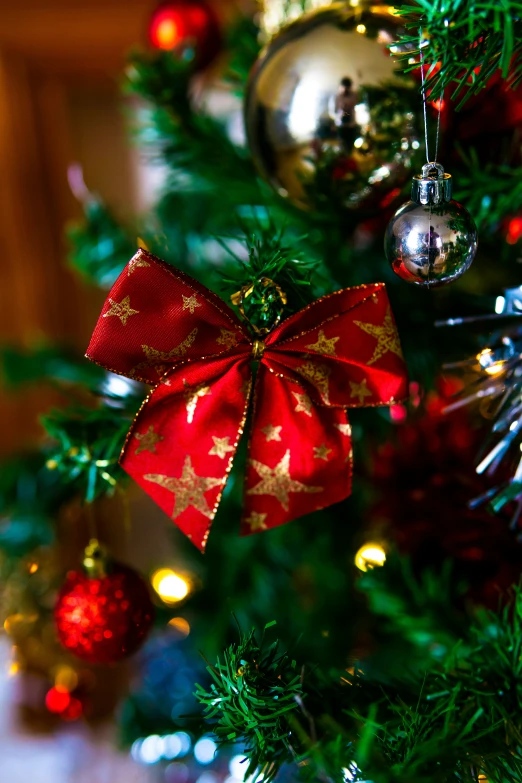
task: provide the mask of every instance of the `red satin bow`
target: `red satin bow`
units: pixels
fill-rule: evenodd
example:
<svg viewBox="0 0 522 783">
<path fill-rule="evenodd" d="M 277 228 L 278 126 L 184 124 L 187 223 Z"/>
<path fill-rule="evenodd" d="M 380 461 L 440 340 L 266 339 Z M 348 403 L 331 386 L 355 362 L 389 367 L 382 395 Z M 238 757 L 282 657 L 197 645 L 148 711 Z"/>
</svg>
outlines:
<svg viewBox="0 0 522 783">
<path fill-rule="evenodd" d="M 393 404 L 407 395 L 407 374 L 384 283 L 379 283 L 342 290 L 316 301 L 277 326 L 262 343 L 252 338 L 235 314 L 212 291 L 141 249 L 127 266 L 111 290 L 95 330 L 86 356 L 109 370 L 154 385 L 129 433 L 119 462 L 192 541 L 203 551 L 245 423 L 252 384 L 251 360 L 258 358 L 241 533 L 248 534 L 271 528 L 344 499 L 351 491 L 351 431 L 345 408 Z"/>
</svg>

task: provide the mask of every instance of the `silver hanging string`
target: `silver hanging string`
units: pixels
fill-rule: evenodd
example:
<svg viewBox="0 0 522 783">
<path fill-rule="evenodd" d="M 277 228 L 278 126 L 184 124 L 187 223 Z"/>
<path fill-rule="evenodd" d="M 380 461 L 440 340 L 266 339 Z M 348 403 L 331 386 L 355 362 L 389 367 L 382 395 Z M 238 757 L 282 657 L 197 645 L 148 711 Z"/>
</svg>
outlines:
<svg viewBox="0 0 522 783">
<path fill-rule="evenodd" d="M 429 154 L 428 127 L 427 105 L 428 104 L 425 85 L 425 72 L 424 65 L 423 46 L 428 44 L 427 40 L 424 42 L 422 27 L 419 32 L 419 50 L 420 58 L 421 80 L 421 88 L 423 100 L 423 107 L 424 125 L 425 139 L 426 159 L 427 163 L 437 162 L 439 145 L 440 127 L 442 108 L 444 97 L 444 88 L 438 102 L 438 110 L 436 134 L 435 157 L 431 160 Z"/>
</svg>

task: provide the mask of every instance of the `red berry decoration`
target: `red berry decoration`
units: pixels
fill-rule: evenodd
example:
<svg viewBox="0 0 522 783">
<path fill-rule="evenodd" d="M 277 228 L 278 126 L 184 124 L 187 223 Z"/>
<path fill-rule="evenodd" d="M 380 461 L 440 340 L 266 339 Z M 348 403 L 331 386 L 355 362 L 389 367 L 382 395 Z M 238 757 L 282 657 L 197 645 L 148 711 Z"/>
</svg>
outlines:
<svg viewBox="0 0 522 783">
<path fill-rule="evenodd" d="M 199 68 L 203 68 L 211 62 L 221 49 L 221 39 L 219 23 L 213 10 L 202 0 L 172 0 L 163 3 L 154 11 L 149 26 L 149 37 L 152 44 L 155 48 L 166 50 L 178 50 L 185 53 L 188 49 L 193 49 L 195 65 Z"/>
<path fill-rule="evenodd" d="M 85 551 L 84 570 L 69 573 L 59 594 L 54 613 L 58 636 L 62 646 L 79 658 L 94 664 L 114 663 L 135 652 L 145 639 L 154 619 L 154 609 L 146 582 L 132 569 L 119 563 L 109 561 L 97 541 L 93 539 Z"/>
</svg>

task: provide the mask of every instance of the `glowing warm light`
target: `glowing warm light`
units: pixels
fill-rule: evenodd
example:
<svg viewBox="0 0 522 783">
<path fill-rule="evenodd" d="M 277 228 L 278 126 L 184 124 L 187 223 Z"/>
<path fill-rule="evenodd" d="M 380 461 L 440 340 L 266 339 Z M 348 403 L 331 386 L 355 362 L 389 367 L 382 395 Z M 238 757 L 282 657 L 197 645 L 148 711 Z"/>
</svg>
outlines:
<svg viewBox="0 0 522 783">
<path fill-rule="evenodd" d="M 360 24 L 356 26 L 356 31 L 361 34 L 364 34 L 366 31 L 366 27 L 364 24 Z"/>
<path fill-rule="evenodd" d="M 16 662 L 12 662 L 9 667 L 8 671 L 8 675 L 9 677 L 13 677 L 17 675 L 20 670 L 20 665 Z"/>
<path fill-rule="evenodd" d="M 45 700 L 46 707 L 50 712 L 59 714 L 65 711 L 70 703 L 71 699 L 70 694 L 59 691 L 55 688 L 51 688 L 46 695 Z"/>
<path fill-rule="evenodd" d="M 390 407 L 390 417 L 392 421 L 397 423 L 405 421 L 407 417 L 407 408 L 403 405 L 394 405 Z"/>
<path fill-rule="evenodd" d="M 382 546 L 377 543 L 367 543 L 360 548 L 356 554 L 355 559 L 355 564 L 360 570 L 365 572 L 377 566 L 383 566 L 386 560 L 386 554 Z"/>
<path fill-rule="evenodd" d="M 55 689 L 60 692 L 65 693 L 69 693 L 74 690 L 78 685 L 78 676 L 76 672 L 71 666 L 64 665 L 57 668 L 55 675 Z"/>
<path fill-rule="evenodd" d="M 29 564 L 28 569 L 28 570 L 31 575 L 37 572 L 39 568 L 39 564 L 37 562 L 33 562 Z"/>
<path fill-rule="evenodd" d="M 174 628 L 185 637 L 189 635 L 190 631 L 190 626 L 186 619 L 182 617 L 174 617 L 169 621 L 168 625 Z"/>
<path fill-rule="evenodd" d="M 186 579 L 172 570 L 167 568 L 163 568 L 156 571 L 153 575 L 151 581 L 153 587 L 156 592 L 163 601 L 170 604 L 179 602 L 187 596 L 190 590 L 190 584 Z"/>
<path fill-rule="evenodd" d="M 485 368 L 485 371 L 489 374 L 493 376 L 498 375 L 502 373 L 504 369 L 504 362 L 500 361 L 493 363 L 490 367 Z"/>
<path fill-rule="evenodd" d="M 6 618 L 3 625 L 5 631 L 10 635 L 12 635 L 21 630 L 26 626 L 30 625 L 38 619 L 38 615 L 34 614 L 30 615 L 25 615 L 21 613 L 15 613 Z"/>
<path fill-rule="evenodd" d="M 508 225 L 508 232 L 506 238 L 507 243 L 512 245 L 516 243 L 522 234 L 522 217 L 516 217 L 511 219 Z"/>
<path fill-rule="evenodd" d="M 80 700 L 75 698 L 71 698 L 68 707 L 61 714 L 62 718 L 67 721 L 74 721 L 80 718 L 83 712 L 83 706 Z"/>
<path fill-rule="evenodd" d="M 476 357 L 482 369 L 490 375 L 494 376 L 503 372 L 505 364 L 503 361 L 492 361 L 493 351 L 489 348 L 485 348 Z"/>
<path fill-rule="evenodd" d="M 178 26 L 172 18 L 165 17 L 158 23 L 155 32 L 156 45 L 160 48 L 168 50 L 174 48 L 179 39 Z"/>
</svg>

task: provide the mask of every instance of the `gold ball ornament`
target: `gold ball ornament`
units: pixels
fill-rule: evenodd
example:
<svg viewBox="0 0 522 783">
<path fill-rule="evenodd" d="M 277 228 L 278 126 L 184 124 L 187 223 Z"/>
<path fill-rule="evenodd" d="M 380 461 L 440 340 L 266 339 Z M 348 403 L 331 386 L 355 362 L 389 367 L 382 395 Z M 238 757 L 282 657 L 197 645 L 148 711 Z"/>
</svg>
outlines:
<svg viewBox="0 0 522 783">
<path fill-rule="evenodd" d="M 371 212 L 390 204 L 410 177 L 418 156 L 421 101 L 418 83 L 398 72 L 398 64 L 388 48 L 398 37 L 402 25 L 390 6 L 361 4 L 355 7 L 336 3 L 302 16 L 276 34 L 261 54 L 250 75 L 245 102 L 245 126 L 250 149 L 258 170 L 279 194 L 303 209 L 315 209 L 333 204 L 352 211 Z"/>
</svg>

